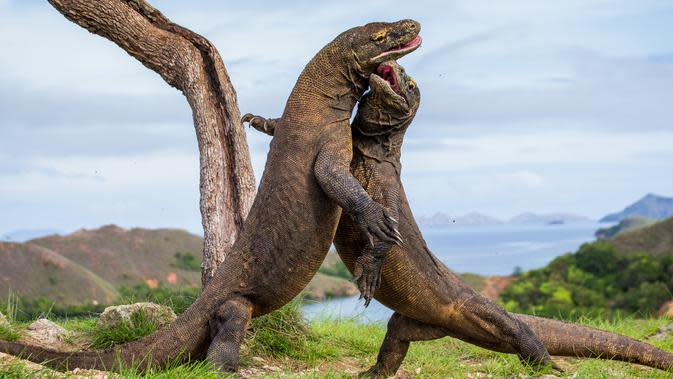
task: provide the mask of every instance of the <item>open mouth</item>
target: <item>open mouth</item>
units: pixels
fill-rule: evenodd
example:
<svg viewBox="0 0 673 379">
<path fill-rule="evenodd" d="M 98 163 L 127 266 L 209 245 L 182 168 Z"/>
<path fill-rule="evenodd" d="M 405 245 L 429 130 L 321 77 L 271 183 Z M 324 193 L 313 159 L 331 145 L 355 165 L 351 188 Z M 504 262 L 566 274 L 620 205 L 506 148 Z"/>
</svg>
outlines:
<svg viewBox="0 0 673 379">
<path fill-rule="evenodd" d="M 380 64 L 375 73 L 370 74 L 370 86 L 372 91 L 386 97 L 392 101 L 388 104 L 396 104 L 396 106 L 405 107 L 408 105 L 406 99 L 402 93 L 402 89 L 400 85 L 398 74 L 393 65 L 388 64 L 387 63 Z"/>
<path fill-rule="evenodd" d="M 389 50 L 387 51 L 389 52 L 402 51 L 413 49 L 421 45 L 422 41 L 421 35 L 417 35 L 414 39 L 402 45 L 393 48 Z"/>
<path fill-rule="evenodd" d="M 416 37 L 410 41 L 406 43 L 392 48 L 378 55 L 371 60 L 375 61 L 379 61 L 384 57 L 392 56 L 396 56 L 400 57 L 414 50 L 420 46 L 422 42 L 422 39 L 420 35 L 416 35 Z"/>
<path fill-rule="evenodd" d="M 389 66 L 385 65 L 380 65 L 377 69 L 377 74 L 386 82 L 387 82 L 390 87 L 395 93 L 400 94 L 400 91 L 396 74 L 393 68 Z"/>
</svg>

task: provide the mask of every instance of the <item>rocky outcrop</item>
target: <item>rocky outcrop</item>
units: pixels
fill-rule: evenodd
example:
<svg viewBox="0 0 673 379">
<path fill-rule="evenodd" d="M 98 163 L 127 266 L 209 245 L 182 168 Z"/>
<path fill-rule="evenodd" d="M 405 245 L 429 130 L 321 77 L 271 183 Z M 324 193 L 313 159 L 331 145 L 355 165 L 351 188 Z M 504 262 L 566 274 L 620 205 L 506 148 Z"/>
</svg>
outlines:
<svg viewBox="0 0 673 379">
<path fill-rule="evenodd" d="M 29 325 L 23 334 L 22 340 L 28 340 L 40 346 L 53 347 L 57 347 L 61 345 L 65 337 L 70 333 L 62 327 L 47 319 L 42 318 L 35 321 Z"/>
<path fill-rule="evenodd" d="M 124 305 L 112 306 L 105 308 L 104 312 L 99 316 L 98 322 L 99 326 L 110 328 L 117 326 L 123 323 L 127 323 L 133 327 L 135 322 L 141 317 L 145 320 L 154 323 L 159 326 L 167 324 L 175 320 L 177 317 L 173 310 L 169 307 L 147 302 L 139 303 Z"/>
</svg>

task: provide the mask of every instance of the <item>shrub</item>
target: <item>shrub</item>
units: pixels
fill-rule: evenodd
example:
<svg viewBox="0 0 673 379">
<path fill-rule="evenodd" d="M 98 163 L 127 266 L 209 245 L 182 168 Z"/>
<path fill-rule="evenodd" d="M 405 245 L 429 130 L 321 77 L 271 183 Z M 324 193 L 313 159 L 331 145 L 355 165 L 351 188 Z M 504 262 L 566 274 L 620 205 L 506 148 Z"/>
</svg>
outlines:
<svg viewBox="0 0 673 379">
<path fill-rule="evenodd" d="M 174 255 L 177 261 L 172 266 L 185 270 L 190 271 L 195 271 L 197 272 L 201 270 L 200 266 L 200 262 L 197 256 L 190 252 L 180 253 L 182 252 L 178 252 Z"/>
<path fill-rule="evenodd" d="M 544 268 L 524 273 L 501 294 L 501 303 L 510 311 L 538 314 L 544 316 L 573 318 L 579 315 L 589 313 L 609 316 L 618 312 L 637 312 L 643 315 L 653 315 L 663 303 L 670 299 L 673 288 L 673 257 L 668 256 L 664 257 L 652 256 L 644 253 L 624 255 L 617 253 L 612 245 L 604 240 L 582 245 L 575 254 L 567 254 L 557 258 Z"/>
</svg>

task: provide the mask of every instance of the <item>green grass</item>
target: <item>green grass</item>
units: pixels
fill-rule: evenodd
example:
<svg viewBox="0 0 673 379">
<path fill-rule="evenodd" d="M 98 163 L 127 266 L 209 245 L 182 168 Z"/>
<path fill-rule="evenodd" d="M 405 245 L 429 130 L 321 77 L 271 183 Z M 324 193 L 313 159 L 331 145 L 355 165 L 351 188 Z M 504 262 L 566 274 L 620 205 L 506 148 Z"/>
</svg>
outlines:
<svg viewBox="0 0 673 379">
<path fill-rule="evenodd" d="M 248 357 L 261 355 L 274 357 L 285 356 L 295 357 L 305 353 L 308 346 L 308 341 L 314 338 L 314 334 L 306 323 L 301 314 L 301 301 L 295 300 L 279 310 L 267 315 L 253 319 L 251 331 L 247 337 L 246 348 L 246 352 Z"/>
<path fill-rule="evenodd" d="M 11 341 L 15 341 L 19 339 L 20 335 L 18 331 L 17 332 L 16 327 L 12 326 L 0 325 L 0 340 Z"/>
<path fill-rule="evenodd" d="M 160 325 L 156 320 L 148 316 L 143 309 L 132 315 L 131 320 L 122 320 L 119 325 L 108 327 L 96 324 L 90 329 L 89 334 L 92 343 L 91 346 L 96 349 L 103 349 L 108 348 L 114 345 L 132 341 L 139 339 L 154 332 Z"/>
<path fill-rule="evenodd" d="M 306 323 L 299 315 L 299 303 L 292 303 L 281 310 L 254 320 L 242 352 L 241 369 L 250 375 L 268 378 L 351 378 L 374 363 L 381 342 L 385 334 L 385 326 L 381 324 L 363 324 L 354 319 L 325 319 Z M 451 338 L 444 338 L 439 340 L 413 343 L 401 369 L 403 377 L 434 378 L 473 378 L 480 377 L 503 378 L 517 378 L 534 377 L 543 374 L 521 364 L 516 356 L 492 352 Z M 598 360 L 562 358 L 556 361 L 566 371 L 550 373 L 567 379 L 576 374 L 578 378 L 673 378 L 673 374 L 626 363 Z M 655 319 L 616 318 L 611 320 L 580 318 L 579 323 L 616 332 L 651 343 L 665 350 L 673 351 L 673 335 L 661 340 L 646 339 L 660 327 L 669 324 L 671 320 Z M 58 321 L 67 329 L 83 335 L 100 347 L 137 338 L 150 332 L 154 326 L 134 319 L 134 327 L 128 324 L 112 330 L 101 330 L 93 318 Z M 196 362 L 184 365 L 173 364 L 162 370 L 152 370 L 142 374 L 132 369 L 125 370 L 121 376 L 126 378 L 217 378 L 216 374 L 206 362 Z M 37 374 L 17 361 L 4 362 L 0 358 L 0 378 L 50 377 L 52 371 L 42 371 Z"/>
</svg>

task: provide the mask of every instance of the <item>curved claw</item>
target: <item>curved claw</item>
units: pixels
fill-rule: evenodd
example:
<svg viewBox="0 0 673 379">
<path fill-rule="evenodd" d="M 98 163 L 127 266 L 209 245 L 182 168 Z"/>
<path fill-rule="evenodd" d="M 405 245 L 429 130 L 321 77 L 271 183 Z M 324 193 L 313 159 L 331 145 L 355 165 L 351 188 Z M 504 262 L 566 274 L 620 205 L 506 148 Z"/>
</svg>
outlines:
<svg viewBox="0 0 673 379">
<path fill-rule="evenodd" d="M 404 241 L 403 242 L 403 238 L 399 230 L 395 229 L 396 237 L 396 242 L 398 245 L 402 245 Z"/>
<path fill-rule="evenodd" d="M 246 122 L 250 123 L 250 122 L 254 117 L 255 116 L 250 113 L 246 113 L 243 117 L 242 115 L 241 121 L 242 123 L 246 123 Z"/>
<path fill-rule="evenodd" d="M 393 232 L 385 231 L 379 228 L 374 229 L 374 234 L 382 241 L 391 244 L 395 244 L 397 240 L 396 236 Z"/>
</svg>

